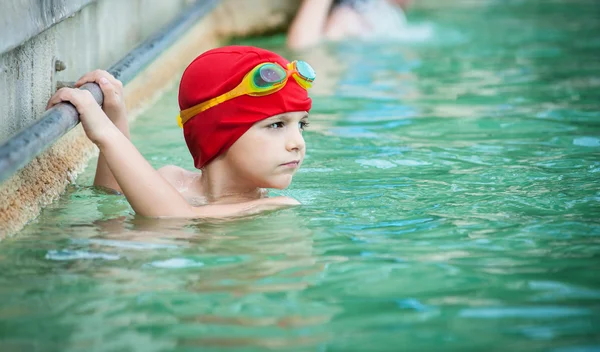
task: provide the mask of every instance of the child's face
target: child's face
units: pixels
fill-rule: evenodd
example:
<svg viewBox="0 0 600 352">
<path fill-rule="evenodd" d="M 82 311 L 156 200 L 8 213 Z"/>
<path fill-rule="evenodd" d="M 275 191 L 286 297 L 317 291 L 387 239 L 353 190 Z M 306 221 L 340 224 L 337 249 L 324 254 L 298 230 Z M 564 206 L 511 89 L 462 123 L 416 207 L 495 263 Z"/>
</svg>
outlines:
<svg viewBox="0 0 600 352">
<path fill-rule="evenodd" d="M 225 158 L 236 174 L 253 183 L 256 187 L 267 188 L 283 189 L 289 186 L 293 176 L 302 164 L 305 154 L 305 143 L 302 133 L 304 128 L 308 123 L 308 113 L 304 111 L 299 111 L 276 115 L 256 123 L 227 150 Z"/>
</svg>

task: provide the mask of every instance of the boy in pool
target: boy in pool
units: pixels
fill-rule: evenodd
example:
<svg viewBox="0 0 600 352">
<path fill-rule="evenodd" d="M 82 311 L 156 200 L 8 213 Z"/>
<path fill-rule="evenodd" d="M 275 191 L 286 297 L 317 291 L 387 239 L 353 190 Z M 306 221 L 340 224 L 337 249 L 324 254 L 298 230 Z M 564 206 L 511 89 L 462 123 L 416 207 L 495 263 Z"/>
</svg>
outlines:
<svg viewBox="0 0 600 352">
<path fill-rule="evenodd" d="M 308 114 L 312 103 L 307 91 L 316 75 L 308 63 L 301 61 L 289 62 L 275 53 L 259 48 L 244 46 L 230 46 L 210 50 L 197 57 L 185 70 L 179 86 L 180 125 L 195 165 L 202 173 L 191 172 L 176 166 L 166 166 L 156 170 L 147 162 L 130 141 L 121 83 L 105 71 L 97 70 L 86 74 L 76 84 L 77 88 L 87 82 L 97 82 L 104 93 L 103 109 L 96 103 L 88 91 L 63 87 L 48 101 L 48 108 L 62 102 L 69 102 L 77 108 L 86 135 L 100 150 L 94 185 L 111 188 L 123 193 L 137 214 L 153 217 L 219 218 L 244 215 L 261 211 L 299 204 L 295 199 L 287 197 L 266 198 L 266 188 L 284 189 L 290 185 L 293 176 L 302 163 L 305 153 L 305 143 L 301 133 L 308 123 Z"/>
</svg>

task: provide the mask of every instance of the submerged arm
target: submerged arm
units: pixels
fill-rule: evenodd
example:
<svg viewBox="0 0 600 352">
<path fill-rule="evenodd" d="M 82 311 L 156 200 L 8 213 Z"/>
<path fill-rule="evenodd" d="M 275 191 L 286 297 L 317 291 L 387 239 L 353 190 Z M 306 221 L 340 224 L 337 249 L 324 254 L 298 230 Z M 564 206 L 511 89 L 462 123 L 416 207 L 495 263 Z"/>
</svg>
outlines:
<svg viewBox="0 0 600 352">
<path fill-rule="evenodd" d="M 110 169 L 103 152 L 101 150 L 98 158 L 96 172 L 93 185 L 112 189 L 118 192 L 123 192 L 119 184 Z M 125 138 L 129 139 L 129 128 L 127 120 L 125 116 L 125 120 L 115 121 L 114 122 L 116 126 Z"/>
</svg>

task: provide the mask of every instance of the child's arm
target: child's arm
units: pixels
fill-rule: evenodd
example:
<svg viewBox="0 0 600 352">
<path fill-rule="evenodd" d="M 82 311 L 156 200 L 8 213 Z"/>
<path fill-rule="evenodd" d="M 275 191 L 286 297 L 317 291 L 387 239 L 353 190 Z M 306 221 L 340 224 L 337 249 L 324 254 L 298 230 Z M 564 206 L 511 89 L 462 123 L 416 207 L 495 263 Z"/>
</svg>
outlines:
<svg viewBox="0 0 600 352">
<path fill-rule="evenodd" d="M 114 127 L 104 135 L 98 144 L 129 202 L 137 213 L 141 215 L 153 217 L 213 218 L 217 218 L 237 216 L 299 204 L 296 200 L 288 197 L 281 197 L 257 200 L 238 204 L 206 205 L 198 207 L 191 206 L 180 193 L 147 162 L 131 142 Z"/>
<path fill-rule="evenodd" d="M 104 98 L 102 109 L 108 117 L 124 136 L 128 139 L 130 138 L 128 121 L 124 99 L 122 83 L 109 73 L 103 70 L 95 70 L 84 75 L 74 84 L 77 88 L 88 82 L 94 82 L 98 84 L 103 92 Z M 94 181 L 94 185 L 108 188 L 123 192 L 111 171 L 107 163 L 102 151 L 100 151 Z"/>
<path fill-rule="evenodd" d="M 290 26 L 287 36 L 287 47 L 294 49 L 300 49 L 317 43 L 322 40 L 326 22 L 333 0 L 304 0 Z"/>
<path fill-rule="evenodd" d="M 295 200 L 285 197 L 258 200 L 244 203 L 228 205 L 210 205 L 199 207 L 192 207 L 176 189 L 155 170 L 143 157 L 131 142 L 109 119 L 95 101 L 89 92 L 83 90 L 67 88 L 61 88 L 50 100 L 47 106 L 51 107 L 61 102 L 70 102 L 76 107 L 80 115 L 81 122 L 87 135 L 100 149 L 110 170 L 135 212 L 143 216 L 158 217 L 224 217 L 247 214 L 252 212 L 299 204 Z"/>
</svg>

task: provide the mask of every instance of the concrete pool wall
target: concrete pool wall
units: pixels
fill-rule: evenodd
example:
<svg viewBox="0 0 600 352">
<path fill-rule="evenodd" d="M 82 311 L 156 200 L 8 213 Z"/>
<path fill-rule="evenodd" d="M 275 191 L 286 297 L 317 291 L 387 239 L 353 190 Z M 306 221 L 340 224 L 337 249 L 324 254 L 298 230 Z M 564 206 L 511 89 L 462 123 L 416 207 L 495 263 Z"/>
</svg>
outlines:
<svg viewBox="0 0 600 352">
<path fill-rule="evenodd" d="M 1 4 L 0 23 L 0 146 L 43 115 L 46 103 L 55 90 L 58 81 L 74 81 L 87 71 L 98 68 L 107 68 L 179 15 L 195 1 L 183 0 L 164 1 L 158 0 L 87 0 L 65 1 L 56 0 L 24 1 L 10 0 Z M 125 86 L 126 99 L 131 120 L 163 92 L 177 82 L 178 75 L 192 59 L 202 52 L 219 45 L 232 36 L 247 36 L 284 28 L 299 4 L 299 0 L 221 0 L 182 37 L 145 68 Z M 72 130 L 0 185 L 0 239 L 13 234 L 38 215 L 42 208 L 58 198 L 70 182 L 74 180 L 98 149 L 87 140 L 79 125 Z"/>
</svg>

